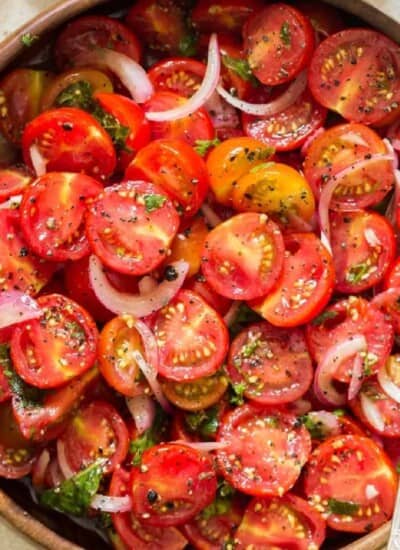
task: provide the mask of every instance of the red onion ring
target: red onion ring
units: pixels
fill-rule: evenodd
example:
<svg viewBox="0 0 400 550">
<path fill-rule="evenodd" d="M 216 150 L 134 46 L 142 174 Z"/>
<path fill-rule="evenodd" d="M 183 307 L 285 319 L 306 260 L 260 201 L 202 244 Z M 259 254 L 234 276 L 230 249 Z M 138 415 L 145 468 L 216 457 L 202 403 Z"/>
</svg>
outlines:
<svg viewBox="0 0 400 550">
<path fill-rule="evenodd" d="M 363 380 L 363 360 L 360 354 L 358 352 L 354 360 L 351 376 L 350 382 L 348 388 L 348 400 L 353 400 L 360 391 L 362 386 Z"/>
<path fill-rule="evenodd" d="M 109 310 L 117 315 L 128 314 L 141 318 L 151 314 L 165 306 L 176 294 L 182 286 L 189 268 L 188 263 L 184 261 L 178 261 L 171 264 L 179 275 L 175 280 L 171 281 L 163 280 L 151 293 L 145 294 L 131 294 L 118 291 L 109 281 L 102 268 L 101 262 L 96 256 L 92 255 L 89 261 L 89 275 L 91 284 L 94 292 L 101 303 Z"/>
<path fill-rule="evenodd" d="M 12 290 L 9 291 L 4 291 L 0 293 L 0 329 L 8 326 L 38 318 L 43 314 L 35 299 L 20 291 Z"/>
<path fill-rule="evenodd" d="M 233 301 L 229 309 L 225 315 L 224 315 L 223 319 L 225 323 L 228 327 L 232 324 L 234 320 L 242 302 L 240 301 Z"/>
<path fill-rule="evenodd" d="M 383 417 L 377 407 L 375 402 L 371 399 L 364 393 L 360 393 L 360 403 L 362 412 L 368 421 L 378 433 L 383 433 L 385 428 L 385 422 Z"/>
<path fill-rule="evenodd" d="M 334 406 L 343 406 L 346 402 L 346 395 L 337 391 L 332 384 L 333 375 L 344 361 L 362 351 L 366 350 L 367 344 L 364 335 L 358 335 L 334 345 L 327 350 L 321 362 L 319 363 L 315 373 L 314 382 L 314 391 L 317 398 L 322 402 Z"/>
<path fill-rule="evenodd" d="M 73 471 L 68 463 L 65 452 L 65 446 L 62 440 L 58 439 L 56 444 L 57 448 L 57 458 L 59 467 L 65 479 L 69 479 L 75 475 L 75 472 Z"/>
<path fill-rule="evenodd" d="M 223 441 L 199 442 L 194 442 L 182 440 L 177 440 L 169 443 L 174 444 L 184 445 L 192 448 L 202 452 L 211 452 L 217 450 L 226 449 L 230 445 Z"/>
<path fill-rule="evenodd" d="M 234 107 L 245 113 L 256 116 L 271 116 L 281 112 L 293 104 L 304 91 L 307 85 L 307 75 L 304 70 L 299 76 L 295 78 L 284 92 L 277 98 L 269 103 L 257 104 L 247 102 L 242 100 L 226 91 L 221 85 L 217 85 L 217 91 L 225 101 Z"/>
<path fill-rule="evenodd" d="M 378 372 L 377 377 L 379 383 L 384 392 L 392 399 L 397 403 L 400 403 L 400 387 L 396 384 L 389 375 L 387 371 L 386 365 L 382 365 Z"/>
<path fill-rule="evenodd" d="M 156 411 L 154 402 L 152 398 L 147 395 L 143 394 L 132 397 L 126 397 L 126 403 L 128 408 L 133 418 L 139 435 L 140 435 L 152 426 L 155 417 Z"/>
<path fill-rule="evenodd" d="M 322 425 L 327 430 L 327 434 L 331 437 L 340 434 L 340 426 L 338 418 L 334 413 L 328 411 L 322 410 L 317 411 L 312 411 L 307 413 L 307 417 L 311 419 L 314 423 L 318 423 Z"/>
<path fill-rule="evenodd" d="M 35 172 L 37 177 L 39 177 L 46 174 L 47 168 L 47 162 L 44 157 L 43 157 L 37 144 L 33 144 L 30 148 L 29 152 L 33 168 Z"/>
<path fill-rule="evenodd" d="M 43 486 L 45 481 L 45 476 L 47 468 L 50 462 L 50 454 L 48 449 L 43 449 L 36 461 L 32 469 L 32 482 L 34 486 L 39 487 Z"/>
<path fill-rule="evenodd" d="M 217 226 L 222 223 L 222 220 L 215 212 L 207 203 L 205 203 L 201 206 L 200 210 L 204 217 L 206 222 L 209 227 L 213 228 Z"/>
<path fill-rule="evenodd" d="M 171 121 L 187 117 L 203 106 L 213 94 L 217 86 L 220 76 L 221 63 L 217 36 L 214 32 L 210 38 L 208 50 L 208 55 L 207 66 L 203 81 L 197 91 L 185 102 L 177 107 L 164 111 L 148 111 L 145 115 L 148 120 L 158 122 Z"/>
<path fill-rule="evenodd" d="M 156 279 L 149 275 L 142 277 L 138 283 L 138 288 L 141 295 L 145 295 L 150 293 L 152 292 L 157 288 L 158 284 Z"/>
<path fill-rule="evenodd" d="M 132 503 L 131 498 L 127 495 L 121 497 L 104 495 L 100 494 L 96 494 L 93 498 L 90 505 L 91 508 L 104 512 L 113 513 L 118 513 L 127 512 L 131 511 L 132 507 Z"/>
<path fill-rule="evenodd" d="M 356 145 L 363 146 L 368 148 L 369 146 L 367 142 L 362 138 L 362 136 L 353 131 L 350 131 L 345 134 L 341 136 L 340 135 L 340 140 L 350 144 L 352 145 Z"/>
<path fill-rule="evenodd" d="M 301 155 L 305 157 L 312 142 L 319 136 L 325 132 L 325 128 L 324 127 L 320 127 L 309 136 L 307 138 L 303 144 L 300 151 Z"/>
</svg>

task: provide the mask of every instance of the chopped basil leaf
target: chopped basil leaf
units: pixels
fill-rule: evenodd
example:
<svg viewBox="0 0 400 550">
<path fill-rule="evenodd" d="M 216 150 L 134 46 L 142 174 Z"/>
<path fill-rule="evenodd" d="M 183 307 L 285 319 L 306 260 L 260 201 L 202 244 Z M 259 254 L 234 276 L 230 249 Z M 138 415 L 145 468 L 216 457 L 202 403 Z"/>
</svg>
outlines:
<svg viewBox="0 0 400 550">
<path fill-rule="evenodd" d="M 365 262 L 361 262 L 350 267 L 346 275 L 346 281 L 352 284 L 357 284 L 363 280 L 367 278 L 370 271 L 370 266 Z"/>
<path fill-rule="evenodd" d="M 22 44 L 26 47 L 30 47 L 39 40 L 39 35 L 34 34 L 27 32 L 29 33 L 26 33 L 21 36 L 21 40 Z"/>
<path fill-rule="evenodd" d="M 331 497 L 328 501 L 328 508 L 331 513 L 339 515 L 347 515 L 351 516 L 355 514 L 359 509 L 361 507 L 357 504 L 352 502 L 344 501 L 337 500 Z"/>
<path fill-rule="evenodd" d="M 161 408 L 158 406 L 153 425 L 130 443 L 130 452 L 132 455 L 132 465 L 136 466 L 140 465 L 143 453 L 147 449 L 161 442 L 167 429 L 167 418 Z"/>
<path fill-rule="evenodd" d="M 219 424 L 217 414 L 218 416 L 218 410 L 215 406 L 200 411 L 189 413 L 185 413 L 184 417 L 186 425 L 191 432 L 196 432 L 206 438 L 214 435 L 217 431 Z"/>
<path fill-rule="evenodd" d="M 230 387 L 230 396 L 229 400 L 230 404 L 235 405 L 242 405 L 244 402 L 243 394 L 247 387 L 245 383 L 235 383 L 237 384 L 232 384 Z"/>
<path fill-rule="evenodd" d="M 103 474 L 104 458 L 97 461 L 82 471 L 70 478 L 66 480 L 59 486 L 45 491 L 41 494 L 39 499 L 41 504 L 65 513 L 77 516 L 85 516 L 88 509 L 93 498 L 97 493 Z"/>
<path fill-rule="evenodd" d="M 260 345 L 260 339 L 256 339 L 250 340 L 246 345 L 242 347 L 240 353 L 243 357 L 248 358 L 252 357 Z"/>
<path fill-rule="evenodd" d="M 303 424 L 309 432 L 312 438 L 318 440 L 323 440 L 328 434 L 329 430 L 327 430 L 325 425 L 320 421 L 315 422 L 309 415 L 306 414 L 300 417 L 300 419 Z"/>
<path fill-rule="evenodd" d="M 217 138 L 216 138 L 212 140 L 196 140 L 194 148 L 197 153 L 202 156 L 205 156 L 210 148 L 214 147 L 220 144 L 222 142 Z"/>
<path fill-rule="evenodd" d="M 257 79 L 253 74 L 247 60 L 235 58 L 225 54 L 226 55 L 222 55 L 222 63 L 227 69 L 231 70 L 244 80 L 250 82 L 256 86 L 259 84 Z"/>
<path fill-rule="evenodd" d="M 235 493 L 235 489 L 224 480 L 219 482 L 215 499 L 210 505 L 203 509 L 201 513 L 201 517 L 206 520 L 218 515 L 223 515 L 229 512 L 231 508 L 232 504 L 232 498 Z"/>
<path fill-rule="evenodd" d="M 180 54 L 186 57 L 191 57 L 197 55 L 197 35 L 194 33 L 187 33 L 180 41 L 179 46 L 179 50 Z"/>
<path fill-rule="evenodd" d="M 280 32 L 280 38 L 282 42 L 285 46 L 290 46 L 291 44 L 291 36 L 290 27 L 288 23 L 289 22 L 284 22 L 281 27 Z"/>
<path fill-rule="evenodd" d="M 148 213 L 155 211 L 162 207 L 166 201 L 166 197 L 162 195 L 153 194 L 151 195 L 144 195 L 145 208 Z"/>
<path fill-rule="evenodd" d="M 343 409 L 335 409 L 333 412 L 334 415 L 340 418 L 340 417 L 344 417 L 346 415 L 346 411 Z"/>
<path fill-rule="evenodd" d="M 338 312 L 331 310 L 327 310 L 322 313 L 314 319 L 311 323 L 314 326 L 319 326 L 324 324 L 326 320 L 334 319 L 338 314 Z"/>
<path fill-rule="evenodd" d="M 396 468 L 396 472 L 400 474 L 400 463 L 399 461 L 396 465 L 395 470 Z"/>
</svg>

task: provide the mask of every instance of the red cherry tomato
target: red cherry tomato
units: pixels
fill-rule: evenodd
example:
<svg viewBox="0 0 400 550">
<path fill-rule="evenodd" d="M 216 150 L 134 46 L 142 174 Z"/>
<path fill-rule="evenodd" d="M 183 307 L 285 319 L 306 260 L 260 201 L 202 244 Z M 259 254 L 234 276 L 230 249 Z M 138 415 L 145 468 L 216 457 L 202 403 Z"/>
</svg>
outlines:
<svg viewBox="0 0 400 550">
<path fill-rule="evenodd" d="M 198 89 L 204 77 L 206 67 L 204 63 L 187 57 L 176 57 L 172 58 L 167 58 L 160 61 L 153 65 L 149 70 L 148 75 L 156 91 L 167 91 L 172 92 L 187 98 L 191 97 Z"/>
<path fill-rule="evenodd" d="M 33 178 L 31 173 L 25 166 L 16 165 L 15 167 L 11 166 L 0 170 L 0 202 L 4 201 L 8 198 L 23 192 L 32 182 Z"/>
</svg>

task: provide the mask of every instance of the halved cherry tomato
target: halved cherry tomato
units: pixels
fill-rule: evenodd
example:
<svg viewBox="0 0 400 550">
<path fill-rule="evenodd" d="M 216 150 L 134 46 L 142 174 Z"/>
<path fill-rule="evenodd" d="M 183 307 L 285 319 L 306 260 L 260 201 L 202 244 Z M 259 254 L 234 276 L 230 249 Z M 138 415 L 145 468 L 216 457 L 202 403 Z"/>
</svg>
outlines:
<svg viewBox="0 0 400 550">
<path fill-rule="evenodd" d="M 80 109 L 65 107 L 44 112 L 35 118 L 25 127 L 22 139 L 23 156 L 26 164 L 32 168 L 31 147 L 36 145 L 46 164 L 47 171 L 57 171 L 84 172 L 91 176 L 103 179 L 108 178 L 115 169 L 116 161 L 116 154 L 110 136 L 91 115 Z"/>
<path fill-rule="evenodd" d="M 16 371 L 27 383 L 40 388 L 55 388 L 82 374 L 89 369 L 95 363 L 98 332 L 95 323 L 81 306 L 62 295 L 53 294 L 39 297 L 37 301 L 42 310 L 42 315 L 39 320 L 34 320 L 16 327 L 11 338 L 11 355 Z"/>
<path fill-rule="evenodd" d="M 385 364 L 392 348 L 394 335 L 392 325 L 376 307 L 361 297 L 351 296 L 349 298 L 343 299 L 328 307 L 317 317 L 307 325 L 306 335 L 311 355 L 318 362 L 322 360 L 326 352 L 330 347 L 350 338 L 354 335 L 363 335 L 367 342 L 367 354 L 364 360 L 365 371 L 373 374 L 377 372 L 381 365 Z M 335 376 L 339 380 L 348 383 L 352 372 L 353 358 L 343 362 Z"/>
<path fill-rule="evenodd" d="M 36 117 L 40 111 L 40 103 L 42 95 L 44 91 L 51 81 L 52 77 L 49 72 L 30 69 L 21 69 L 20 68 L 7 73 L 0 83 L 0 129 L 4 136 L 13 144 L 20 146 L 21 138 L 26 124 Z"/>
<path fill-rule="evenodd" d="M 107 402 L 101 401 L 92 401 L 91 403 L 79 409 L 71 420 L 59 440 L 64 447 L 65 458 L 68 465 L 74 473 L 81 471 L 97 460 L 104 458 L 107 462 L 102 466 L 105 472 L 110 473 L 118 467 L 127 455 L 129 444 L 129 436 L 125 423 L 115 408 Z"/>
<path fill-rule="evenodd" d="M 355 212 L 332 213 L 330 218 L 332 238 L 331 243 L 336 274 L 336 290 L 343 293 L 359 293 L 371 287 L 380 282 L 395 257 L 395 236 L 393 228 L 386 218 L 374 212 L 359 211 Z"/>
<path fill-rule="evenodd" d="M 245 134 L 261 141 L 266 145 L 273 147 L 278 151 L 290 151 L 299 147 L 319 128 L 323 125 L 328 111 L 315 101 L 309 91 L 305 90 L 290 106 L 274 115 L 268 116 L 255 116 L 242 113 L 242 123 Z M 251 94 L 251 100 L 257 99 L 257 102 L 262 102 L 263 95 L 263 90 L 256 91 Z"/>
<path fill-rule="evenodd" d="M 387 151 L 385 144 L 379 136 L 372 130 L 364 125 L 352 123 L 338 125 L 328 129 L 314 139 L 308 149 L 304 163 L 304 172 L 306 178 L 318 196 L 323 186 L 343 170 L 350 167 L 357 161 L 367 160 L 373 155 L 386 155 Z M 374 205 L 380 202 L 393 185 L 393 170 L 391 160 L 378 160 L 367 164 L 360 169 L 355 166 L 353 170 L 335 187 L 330 207 L 334 209 L 356 209 Z"/>
<path fill-rule="evenodd" d="M 124 140 L 124 146 L 117 142 L 119 161 L 119 167 L 123 170 L 125 170 L 138 151 L 142 149 L 150 140 L 150 126 L 141 107 L 132 100 L 122 95 L 110 93 L 100 93 L 98 92 L 94 94 L 94 98 L 105 112 L 111 114 L 123 128 L 127 129 L 127 135 Z"/>
<path fill-rule="evenodd" d="M 208 178 L 205 164 L 202 158 L 183 139 L 156 139 L 141 149 L 126 170 L 125 179 L 143 179 L 159 185 L 183 211 L 184 215 L 189 217 L 196 213 L 205 199 L 208 188 Z"/>
<path fill-rule="evenodd" d="M 273 498 L 269 499 L 255 498 L 251 500 L 246 510 L 242 521 L 235 535 L 238 550 L 244 550 L 250 546 L 255 549 L 268 548 L 285 548 L 285 550 L 307 550 L 320 547 L 325 539 L 325 522 L 319 513 L 314 510 L 304 499 L 289 493 L 280 498 Z"/>
<path fill-rule="evenodd" d="M 127 549 L 144 550 L 182 550 L 186 547 L 187 541 L 185 537 L 181 534 L 179 530 L 173 527 L 162 527 L 158 528 L 142 524 L 136 516 L 131 512 L 125 512 L 123 513 L 112 513 L 112 519 L 115 529 L 121 538 Z M 128 494 L 130 482 L 130 473 L 123 468 L 119 468 L 114 471 L 109 489 L 111 497 L 122 497 Z"/>
<path fill-rule="evenodd" d="M 98 378 L 98 369 L 92 368 L 82 376 L 75 378 L 66 385 L 60 388 L 45 393 L 42 400 L 37 403 L 27 403 L 16 393 L 13 394 L 12 400 L 13 414 L 22 433 L 25 438 L 37 442 L 43 442 L 52 440 L 59 436 L 65 429 L 68 419 L 73 413 L 79 405 L 85 393 Z"/>
<path fill-rule="evenodd" d="M 229 138 L 216 146 L 209 154 L 206 161 L 209 177 L 210 186 L 218 202 L 224 205 L 230 205 L 233 192 L 236 184 L 239 179 L 249 173 L 254 168 L 264 163 L 270 159 L 273 154 L 272 150 L 264 145 L 261 141 L 248 137 Z"/>
<path fill-rule="evenodd" d="M 255 12 L 246 22 L 242 30 L 244 38 L 244 48 L 246 52 L 250 67 L 257 78 L 263 83 L 271 86 L 288 82 L 305 68 L 311 56 L 314 46 L 314 32 L 310 20 L 295 8 L 283 3 L 277 3 L 265 7 L 260 11 Z"/>
<path fill-rule="evenodd" d="M 299 477 L 302 467 L 306 462 L 311 450 L 311 441 L 309 433 L 303 425 L 297 421 L 297 417 L 283 410 L 249 405 L 244 405 L 237 408 L 225 416 L 219 430 L 217 440 L 226 443 L 226 448 L 217 450 L 217 462 L 223 476 L 236 488 L 247 494 L 258 496 L 281 496 L 291 488 Z"/>
<path fill-rule="evenodd" d="M 197 294 L 201 296 L 205 302 L 218 312 L 221 316 L 225 315 L 228 311 L 232 303 L 231 300 L 228 299 L 215 292 L 207 282 L 204 276 L 200 273 L 199 273 L 184 283 L 186 288 L 193 291 Z"/>
<path fill-rule="evenodd" d="M 232 198 L 233 207 L 240 212 L 258 212 L 267 214 L 277 221 L 285 225 L 298 218 L 309 223 L 315 211 L 315 202 L 312 190 L 307 181 L 301 174 L 291 167 L 280 163 L 269 162 L 259 166 L 238 178 L 233 189 Z"/>
<path fill-rule="evenodd" d="M 136 362 L 132 357 L 132 350 L 139 350 L 142 354 L 142 344 L 140 335 L 134 326 L 134 320 L 129 315 L 124 316 L 118 316 L 109 321 L 103 328 L 100 335 L 98 349 L 98 358 L 100 371 L 110 386 L 126 396 L 132 396 L 143 394 L 147 386 L 142 379 L 141 372 Z"/>
<path fill-rule="evenodd" d="M 84 218 L 88 203 L 103 190 L 103 186 L 94 179 L 84 174 L 79 174 L 60 172 L 50 172 L 37 179 L 25 193 L 20 207 L 21 219 L 21 226 L 26 240 L 31 250 L 42 258 L 54 261 L 76 260 L 90 253 L 90 247 L 84 231 Z"/>
<path fill-rule="evenodd" d="M 90 85 L 94 93 L 113 93 L 113 84 L 107 75 L 99 70 L 82 68 L 78 68 L 76 69 L 71 69 L 60 74 L 53 79 L 51 83 L 44 92 L 41 101 L 40 110 L 45 111 L 60 105 L 57 104 L 61 94 L 72 85 L 84 82 Z M 79 90 L 74 92 L 79 94 Z"/>
<path fill-rule="evenodd" d="M 285 250 L 284 263 L 282 275 L 274 289 L 266 297 L 251 303 L 251 307 L 269 322 L 276 326 L 285 327 L 297 326 L 308 322 L 321 312 L 330 299 L 334 285 L 334 270 L 332 258 L 319 239 L 312 233 L 295 233 L 284 236 Z"/>
<path fill-rule="evenodd" d="M 364 533 L 377 528 L 391 517 L 393 510 L 397 486 L 397 476 L 386 455 L 375 442 L 370 439 L 354 435 L 332 437 L 315 449 L 305 470 L 304 489 L 309 501 L 317 510 L 326 514 L 328 526 L 339 531 L 347 531 L 357 533 Z M 371 496 L 368 486 L 372 489 L 375 496 Z"/>
<path fill-rule="evenodd" d="M 211 287 L 222 296 L 233 299 L 252 299 L 266 295 L 273 288 L 282 272 L 284 255 L 284 245 L 282 235 L 278 226 L 263 214 L 247 213 L 235 216 L 219 225 L 210 232 L 205 242 L 202 263 L 203 273 Z"/>
<path fill-rule="evenodd" d="M 79 62 L 79 55 L 96 48 L 106 48 L 111 49 L 126 55 L 136 61 L 139 61 L 141 54 L 141 46 L 139 41 L 135 35 L 122 23 L 114 18 L 98 15 L 81 16 L 67 25 L 58 36 L 55 48 L 55 59 L 57 67 L 62 71 L 72 66 L 86 65 L 88 63 L 83 62 Z"/>
<path fill-rule="evenodd" d="M 198 411 L 210 407 L 218 402 L 225 393 L 228 387 L 228 381 L 226 376 L 221 372 L 217 372 L 209 377 L 202 377 L 193 381 L 185 382 L 177 382 L 166 380 L 162 382 L 162 386 L 163 392 L 169 401 L 179 408 L 189 411 Z"/>
<path fill-rule="evenodd" d="M 160 264 L 166 256 L 169 247 L 178 229 L 179 217 L 172 203 L 166 195 L 163 189 L 151 183 L 137 181 L 118 184 L 107 187 L 90 206 L 86 222 L 88 238 L 94 252 L 106 266 L 119 272 L 134 275 L 139 275 L 149 272 Z"/>
<path fill-rule="evenodd" d="M 187 262 L 190 266 L 186 277 L 192 277 L 199 271 L 201 264 L 201 255 L 205 239 L 209 231 L 203 217 L 199 216 L 189 222 L 186 221 L 181 224 L 179 231 L 171 245 L 171 253 L 168 257 L 168 263 L 172 263 L 181 259 Z"/>
<path fill-rule="evenodd" d="M 400 257 L 398 257 L 387 272 L 385 276 L 383 282 L 384 289 L 400 287 Z"/>
<path fill-rule="evenodd" d="M 9 209 L 0 210 L 0 290 L 4 290 L 17 289 L 34 295 L 38 293 L 41 289 L 50 279 L 54 271 L 54 265 L 39 258 L 30 252 L 22 232 L 20 225 L 20 216 L 18 211 Z"/>
<path fill-rule="evenodd" d="M 215 130 L 211 119 L 205 108 L 201 107 L 189 116 L 168 122 L 158 122 L 150 121 L 152 140 L 161 138 L 172 139 L 181 139 L 194 146 L 198 140 L 203 140 L 207 141 L 215 138 Z M 188 100 L 186 98 L 167 90 L 162 92 L 155 92 L 153 96 L 143 105 L 145 112 L 156 111 L 165 111 L 177 107 Z"/>
<path fill-rule="evenodd" d="M 320 44 L 313 55 L 309 69 L 309 83 L 312 94 L 320 104 L 338 113 L 346 119 L 350 121 L 368 124 L 386 123 L 391 121 L 399 111 L 400 99 L 400 55 L 397 44 L 381 33 L 368 29 L 355 28 L 341 31 L 329 37 Z"/>
<path fill-rule="evenodd" d="M 216 476 L 211 458 L 206 454 L 182 444 L 159 444 L 143 452 L 141 467 L 132 469 L 130 494 L 132 498 L 133 511 L 141 522 L 147 525 L 162 527 L 180 525 L 196 516 L 198 512 L 211 503 L 215 497 L 217 486 Z"/>
<path fill-rule="evenodd" d="M 29 474 L 32 468 L 35 458 L 36 450 L 29 441 L 25 439 L 19 429 L 13 416 L 12 408 L 10 403 L 0 404 L 0 475 L 8 479 L 19 479 Z"/>
<path fill-rule="evenodd" d="M 190 52 L 192 40 L 189 30 L 186 23 L 185 12 L 181 3 L 173 0 L 138 0 L 129 11 L 126 17 L 126 23 L 139 37 L 149 48 L 172 54 L 180 54 L 185 55 Z"/>
<path fill-rule="evenodd" d="M 22 192 L 32 183 L 33 179 L 31 172 L 23 165 L 15 165 L 17 166 L 12 166 L 0 170 L 0 202 L 9 198 Z"/>
<path fill-rule="evenodd" d="M 250 325 L 234 339 L 230 348 L 227 371 L 233 384 L 244 384 L 244 395 L 252 401 L 266 405 L 278 405 L 294 401 L 306 393 L 312 381 L 313 373 L 311 358 L 308 352 L 304 334 L 300 329 L 284 330 L 274 327 L 268 323 L 262 322 Z"/>
<path fill-rule="evenodd" d="M 160 61 L 153 65 L 147 73 L 156 91 L 167 91 L 172 92 L 187 98 L 192 96 L 198 89 L 204 77 L 206 67 L 204 63 L 187 57 L 176 57 L 172 58 L 167 58 Z"/>
<path fill-rule="evenodd" d="M 213 32 L 219 33 L 223 32 L 240 33 L 242 29 L 243 25 L 250 15 L 263 7 L 263 2 L 259 0 L 202 0 L 196 3 L 191 15 L 193 24 L 199 31 L 208 33 Z"/>
<path fill-rule="evenodd" d="M 154 330 L 159 350 L 159 374 L 170 380 L 178 382 L 188 382 L 213 374 L 220 368 L 228 350 L 228 334 L 226 326 L 216 311 L 212 308 L 197 294 L 188 290 L 181 290 L 171 302 L 158 312 L 155 319 Z"/>
</svg>

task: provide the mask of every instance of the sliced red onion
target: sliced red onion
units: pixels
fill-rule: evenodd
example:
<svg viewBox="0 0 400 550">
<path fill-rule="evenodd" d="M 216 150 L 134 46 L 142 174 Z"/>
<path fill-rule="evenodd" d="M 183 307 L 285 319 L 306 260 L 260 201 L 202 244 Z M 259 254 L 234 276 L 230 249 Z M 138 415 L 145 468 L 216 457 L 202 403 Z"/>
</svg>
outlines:
<svg viewBox="0 0 400 550">
<path fill-rule="evenodd" d="M 48 469 L 51 484 L 54 488 L 62 484 L 65 479 L 61 471 L 58 460 L 55 458 L 51 461 L 50 465 Z"/>
<path fill-rule="evenodd" d="M 37 487 L 44 485 L 45 476 L 47 468 L 50 462 L 50 454 L 47 449 L 43 449 L 34 465 L 32 469 L 32 480 L 33 484 Z"/>
<path fill-rule="evenodd" d="M 151 314 L 165 306 L 176 294 L 182 286 L 189 268 L 188 263 L 181 260 L 171 264 L 175 269 L 178 275 L 176 279 L 172 281 L 163 280 L 156 288 L 147 294 L 132 294 L 118 291 L 109 281 L 102 268 L 102 264 L 96 256 L 92 255 L 89 262 L 89 271 L 90 281 L 94 292 L 101 303 L 109 310 L 118 315 L 124 314 L 129 314 L 139 318 L 144 317 Z"/>
<path fill-rule="evenodd" d="M 218 441 L 204 442 L 191 442 L 183 440 L 178 440 L 170 442 L 173 444 L 178 444 L 187 446 L 202 452 L 211 452 L 217 450 L 226 449 L 230 445 L 226 442 L 222 441 L 216 442 Z"/>
<path fill-rule="evenodd" d="M 41 316 L 42 312 L 35 299 L 20 291 L 11 290 L 9 291 L 4 291 L 0 293 L 0 329 L 8 326 L 38 318 Z"/>
<path fill-rule="evenodd" d="M 381 387 L 386 394 L 397 403 L 400 403 L 400 387 L 394 382 L 390 376 L 387 371 L 386 365 L 382 365 L 378 372 L 377 378 Z"/>
<path fill-rule="evenodd" d="M 57 443 L 57 458 L 59 467 L 65 479 L 69 479 L 75 475 L 75 472 L 71 468 L 66 457 L 65 450 L 65 446 L 62 440 L 58 438 Z"/>
<path fill-rule="evenodd" d="M 228 127 L 229 128 L 235 128 L 240 126 L 240 118 L 238 112 L 219 95 L 216 90 L 204 105 L 212 120 L 214 128 L 218 130 Z"/>
<path fill-rule="evenodd" d="M 128 512 L 132 510 L 132 503 L 131 498 L 127 495 L 121 497 L 104 495 L 100 494 L 96 494 L 93 498 L 90 505 L 91 508 L 104 512 L 113 513 L 119 513 Z"/>
<path fill-rule="evenodd" d="M 400 139 L 396 138 L 399 128 L 400 124 L 400 120 L 396 119 L 389 127 L 387 131 L 387 135 L 388 141 L 390 141 L 392 146 L 397 150 L 400 151 Z"/>
<path fill-rule="evenodd" d="M 357 396 L 361 389 L 363 381 L 363 360 L 359 352 L 355 357 L 352 370 L 350 382 L 348 388 L 348 400 L 351 400 Z"/>
<path fill-rule="evenodd" d="M 133 418 L 139 435 L 144 432 L 152 426 L 156 413 L 155 404 L 152 398 L 147 395 L 143 394 L 132 397 L 126 398 L 126 403 L 129 410 Z"/>
<path fill-rule="evenodd" d="M 221 64 L 219 50 L 217 35 L 213 33 L 210 38 L 208 50 L 208 55 L 207 66 L 203 81 L 197 91 L 186 101 L 177 107 L 164 111 L 152 111 L 146 112 L 146 118 L 151 121 L 161 122 L 168 121 L 172 121 L 186 117 L 190 115 L 198 109 L 204 106 L 206 102 L 210 99 L 216 88 L 220 77 Z"/>
<path fill-rule="evenodd" d="M 307 417 L 311 419 L 315 423 L 322 425 L 326 430 L 326 435 L 330 437 L 340 434 L 340 424 L 338 418 L 334 413 L 328 411 L 320 410 L 318 411 L 312 411 L 307 413 Z"/>
<path fill-rule="evenodd" d="M 393 161 L 392 155 L 374 154 L 370 158 L 357 161 L 339 172 L 323 187 L 320 197 L 318 210 L 321 233 L 321 240 L 326 248 L 332 253 L 330 242 L 329 211 L 329 208 L 332 197 L 336 187 L 343 181 L 343 179 L 356 170 L 361 170 L 370 164 L 372 164 L 378 161 Z M 341 209 L 346 211 L 346 206 Z"/>
<path fill-rule="evenodd" d="M 138 103 L 143 103 L 149 99 L 154 93 L 154 88 L 145 70 L 141 65 L 125 54 L 107 48 L 88 50 L 79 54 L 76 58 L 81 64 L 94 65 L 105 67 L 115 74 L 121 82 L 128 90 L 133 100 Z"/>
<path fill-rule="evenodd" d="M 315 139 L 326 131 L 324 127 L 320 127 L 309 136 L 303 144 L 301 148 L 301 152 L 302 156 L 306 156 L 307 153 L 310 146 Z"/>
<path fill-rule="evenodd" d="M 362 136 L 353 131 L 350 131 L 340 137 L 340 140 L 350 144 L 353 145 L 357 145 L 367 147 L 369 147 L 368 143 L 362 138 Z"/>
<path fill-rule="evenodd" d="M 326 352 L 323 359 L 318 365 L 315 375 L 314 382 L 314 390 L 317 397 L 321 402 L 334 406 L 342 406 L 347 402 L 345 392 L 339 393 L 332 384 L 333 377 L 338 368 L 343 362 L 361 352 L 366 350 L 367 344 L 364 336 L 358 335 L 341 342 L 329 348 Z"/>
<path fill-rule="evenodd" d="M 244 101 L 226 91 L 221 85 L 217 85 L 217 91 L 227 103 L 245 113 L 256 116 L 264 116 L 266 117 L 274 115 L 284 110 L 292 105 L 304 91 L 307 85 L 307 75 L 304 70 L 297 78 L 293 80 L 286 90 L 277 98 L 269 103 L 255 104 Z"/>
<path fill-rule="evenodd" d="M 305 220 L 298 215 L 292 211 L 285 212 L 285 214 L 292 229 L 293 229 L 297 232 L 314 232 L 316 228 L 315 227 L 313 218 L 310 222 Z"/>
<path fill-rule="evenodd" d="M 372 248 L 376 248 L 382 246 L 382 244 L 377 235 L 375 231 L 371 228 L 366 228 L 364 231 L 364 237 L 367 242 Z"/>
<path fill-rule="evenodd" d="M 371 399 L 364 393 L 360 393 L 360 403 L 362 412 L 368 421 L 379 433 L 383 433 L 385 428 L 385 423 L 384 419 L 379 410 L 375 402 Z"/>
<path fill-rule="evenodd" d="M 154 277 L 150 276 L 144 276 L 139 280 L 138 284 L 138 288 L 141 295 L 145 295 L 150 293 L 154 291 L 158 285 L 157 281 Z"/>
<path fill-rule="evenodd" d="M 47 161 L 42 155 L 39 148 L 37 144 L 33 144 L 30 148 L 30 155 L 33 168 L 37 177 L 39 177 L 46 174 L 47 166 Z"/>
<path fill-rule="evenodd" d="M 394 148 L 392 143 L 389 139 L 385 138 L 384 137 L 383 141 L 386 147 L 388 154 L 392 155 L 393 165 L 395 171 L 398 167 L 399 162 L 398 161 L 398 156 Z"/>
<path fill-rule="evenodd" d="M 132 357 L 138 365 L 140 369 L 145 377 L 156 399 L 165 411 L 171 414 L 172 412 L 172 408 L 162 392 L 161 386 L 158 381 L 154 370 L 152 366 L 146 361 L 141 353 L 137 350 L 132 350 Z"/>
<path fill-rule="evenodd" d="M 223 318 L 224 322 L 229 328 L 234 321 L 236 317 L 238 311 L 242 302 L 240 301 L 233 301 L 232 304 L 227 312 Z"/>
<path fill-rule="evenodd" d="M 18 208 L 22 200 L 23 195 L 16 195 L 12 197 L 2 203 L 0 203 L 0 210 L 9 209 L 13 209 Z"/>
<path fill-rule="evenodd" d="M 222 220 L 215 212 L 207 203 L 203 203 L 203 204 L 200 209 L 200 210 L 204 216 L 206 222 L 209 227 L 213 228 L 222 223 Z"/>
<path fill-rule="evenodd" d="M 366 498 L 369 500 L 371 500 L 378 496 L 380 494 L 376 487 L 373 485 L 372 484 L 368 484 L 366 487 L 365 492 Z"/>
</svg>

